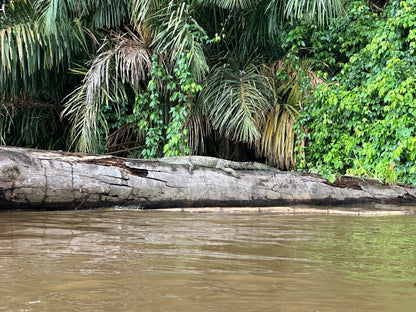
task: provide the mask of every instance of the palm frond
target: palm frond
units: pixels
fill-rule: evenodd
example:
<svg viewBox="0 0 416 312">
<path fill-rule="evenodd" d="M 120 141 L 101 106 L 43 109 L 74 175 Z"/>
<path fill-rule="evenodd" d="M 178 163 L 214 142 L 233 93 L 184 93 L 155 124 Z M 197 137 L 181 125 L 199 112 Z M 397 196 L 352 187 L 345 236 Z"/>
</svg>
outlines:
<svg viewBox="0 0 416 312">
<path fill-rule="evenodd" d="M 150 16 L 161 9 L 165 8 L 169 6 L 170 0 L 131 0 L 131 12 L 132 20 L 140 24 L 144 22 Z"/>
<path fill-rule="evenodd" d="M 267 18 L 269 26 L 269 30 L 273 29 L 277 24 L 283 24 L 285 21 L 285 10 L 287 2 L 287 0 L 271 0 L 268 4 L 266 8 L 265 13 L 267 14 Z"/>
<path fill-rule="evenodd" d="M 106 141 L 106 154 L 116 155 L 121 157 L 140 156 L 140 152 L 144 147 L 145 135 L 147 134 L 131 124 L 127 123 L 117 129 L 107 136 Z"/>
<path fill-rule="evenodd" d="M 86 93 L 86 99 L 87 103 L 93 103 L 97 94 L 103 90 L 101 84 L 104 83 L 107 91 L 112 81 L 115 81 L 116 90 L 118 86 L 118 78 L 123 83 L 128 82 L 136 88 L 139 82 L 143 80 L 151 69 L 151 51 L 145 44 L 141 38 L 129 30 L 125 34 L 121 35 L 115 34 L 112 40 L 113 47 L 99 54 L 94 60 L 84 80 L 84 89 Z M 101 48 L 104 49 L 105 45 Z"/>
<path fill-rule="evenodd" d="M 76 89 L 73 93 L 69 95 L 61 116 L 68 118 L 71 124 L 71 132 L 72 142 L 78 150 L 86 152 L 95 152 L 102 142 L 100 142 L 100 131 L 108 135 L 108 128 L 107 123 L 102 113 L 101 106 L 128 100 L 124 90 L 124 84 L 128 84 L 137 89 L 139 83 L 147 77 L 147 72 L 151 70 L 151 52 L 140 37 L 128 30 L 124 35 L 115 34 L 112 39 L 102 46 L 103 51 L 94 60 L 83 81 L 83 85 Z"/>
<path fill-rule="evenodd" d="M 327 24 L 336 17 L 344 13 L 342 5 L 340 0 L 287 0 L 285 7 L 285 16 L 287 19 L 296 20 L 304 19 L 304 20 L 312 22 L 316 22 L 321 25 Z M 271 6 L 273 2 L 280 2 L 277 0 L 272 0 Z M 276 4 L 280 6 L 279 3 Z"/>
<path fill-rule="evenodd" d="M 58 0 L 39 0 L 34 3 L 36 8 L 40 13 L 39 21 L 40 21 L 47 33 L 57 34 L 58 30 L 58 22 L 68 18 L 69 14 L 67 5 L 66 1 Z"/>
<path fill-rule="evenodd" d="M 105 119 L 102 113 L 100 100 L 96 99 L 92 102 L 87 102 L 87 97 L 82 85 L 69 95 L 69 100 L 65 103 L 64 108 L 61 114 L 62 118 L 66 118 L 71 126 L 70 127 L 71 146 L 74 146 L 76 150 L 83 152 L 96 152 L 102 144 L 101 140 L 100 131 L 101 129 L 106 135 L 108 132 L 108 127 Z M 104 91 L 102 95 L 104 98 Z"/>
<path fill-rule="evenodd" d="M 227 41 L 230 45 L 227 49 L 232 49 L 234 55 L 238 55 L 239 59 L 248 60 L 255 55 L 260 55 L 266 59 L 277 59 L 283 56 L 284 52 L 282 48 L 284 29 L 283 25 L 284 19 L 280 19 L 267 13 L 268 1 L 258 1 L 260 2 L 248 10 L 240 10 L 236 12 L 231 12 L 231 18 L 230 23 L 228 23 L 224 32 Z"/>
<path fill-rule="evenodd" d="M 295 122 L 304 101 L 309 91 L 303 87 L 306 83 L 310 84 L 311 89 L 315 89 L 317 85 L 323 82 L 312 70 L 312 65 L 310 61 L 306 59 L 302 60 L 297 64 L 291 63 L 284 58 L 271 64 L 267 72 L 273 83 L 273 107 L 262 130 L 262 138 L 256 144 L 258 152 L 267 158 L 268 162 L 282 169 L 292 169 L 295 164 L 295 145 L 296 137 L 294 129 Z"/>
<path fill-rule="evenodd" d="M 254 64 L 250 64 L 243 69 L 239 70 L 228 65 L 221 66 L 214 69 L 212 75 L 209 76 L 203 88 L 202 94 L 205 113 L 209 118 L 215 130 L 217 130 L 222 134 L 234 140 L 251 144 L 255 143 L 261 136 L 261 130 L 264 124 L 267 115 L 271 108 L 269 101 L 272 95 L 271 92 L 272 88 L 269 80 Z"/>
<path fill-rule="evenodd" d="M 98 0 L 90 1 L 91 6 L 89 11 L 90 13 L 91 28 L 95 29 L 98 28 L 104 28 L 109 29 L 118 30 L 124 25 L 128 23 L 130 19 L 130 5 L 131 5 L 129 0 L 106 1 Z"/>
<path fill-rule="evenodd" d="M 42 22 L 49 33 L 56 33 L 59 22 L 66 19 L 75 20 L 75 19 L 82 20 L 84 24 L 88 26 L 89 29 L 99 29 L 101 28 L 117 30 L 129 21 L 130 15 L 130 7 L 131 5 L 129 0 L 108 1 L 94 0 L 35 0 L 35 5 L 42 13 Z"/>
<path fill-rule="evenodd" d="M 230 10 L 241 9 L 247 9 L 253 7 L 256 3 L 255 1 L 247 0 L 212 0 L 215 4 L 222 8 Z"/>
<path fill-rule="evenodd" d="M 151 17 L 150 21 L 152 25 L 158 25 L 155 29 L 156 34 L 154 41 L 155 48 L 160 54 L 167 53 L 171 56 L 171 61 L 173 61 L 182 53 L 189 55 L 189 67 L 193 75 L 199 82 L 203 75 L 208 71 L 208 67 L 205 55 L 203 49 L 203 41 L 206 37 L 205 31 L 191 15 L 190 8 L 185 2 L 180 5 L 168 7 L 159 11 Z"/>
<path fill-rule="evenodd" d="M 14 98 L 8 99 L 7 102 L 0 101 L 0 144 L 45 148 L 63 148 L 64 142 L 58 138 L 62 133 L 63 129 L 59 124 L 59 115 L 53 102 L 44 102 L 34 98 L 28 97 L 20 96 Z"/>
<path fill-rule="evenodd" d="M 209 135 L 210 131 L 210 125 L 208 120 L 204 116 L 200 109 L 200 106 L 192 106 L 190 113 L 187 118 L 186 122 L 184 126 L 188 131 L 188 142 L 190 150 L 190 154 L 205 154 L 205 137 Z"/>
<path fill-rule="evenodd" d="M 44 68 L 41 57 L 44 43 L 38 32 L 38 25 L 36 22 L 36 13 L 32 5 L 27 1 L 17 1 L 8 7 L 7 16 L 0 20 L 0 54 L 1 58 L 0 73 L 0 88 L 2 96 L 18 95 L 22 89 L 26 93 L 33 94 L 37 87 L 38 77 L 36 74 L 39 70 Z"/>
<path fill-rule="evenodd" d="M 261 141 L 259 141 L 258 148 L 259 152 L 267 158 L 268 162 L 282 169 L 292 169 L 295 163 L 294 151 L 295 135 L 293 127 L 297 113 L 290 110 L 289 107 L 284 108 L 285 104 L 275 105 L 273 109 L 269 115 L 263 130 Z"/>
<path fill-rule="evenodd" d="M 0 87 L 3 97 L 18 95 L 22 92 L 33 96 L 52 82 L 56 85 L 56 77 L 67 69 L 71 61 L 72 56 L 81 52 L 81 46 L 85 46 L 85 40 L 81 24 L 67 20 L 52 27 L 55 32 L 48 32 L 41 11 L 28 0 L 15 1 L 8 8 L 6 17 L 0 19 Z"/>
</svg>

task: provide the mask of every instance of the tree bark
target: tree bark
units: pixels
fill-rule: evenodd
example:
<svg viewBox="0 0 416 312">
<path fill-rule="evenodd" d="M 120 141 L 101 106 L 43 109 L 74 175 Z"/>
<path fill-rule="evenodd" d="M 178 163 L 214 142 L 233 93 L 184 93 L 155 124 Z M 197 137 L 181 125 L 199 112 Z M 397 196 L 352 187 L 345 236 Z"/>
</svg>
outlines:
<svg viewBox="0 0 416 312">
<path fill-rule="evenodd" d="M 0 209 L 76 209 L 98 207 L 125 206 L 141 208 L 210 207 L 267 207 L 302 204 L 313 205 L 345 205 L 369 203 L 376 204 L 391 204 L 399 206 L 405 204 L 416 204 L 416 188 L 402 185 L 388 186 L 373 181 L 347 177 L 342 177 L 332 184 L 322 177 L 290 172 L 254 170 L 238 170 L 239 178 L 228 174 L 222 170 L 213 168 L 195 167 L 191 173 L 186 165 L 174 165 L 156 160 L 127 159 L 110 156 L 96 156 L 72 153 L 47 151 L 9 147 L 0 147 Z"/>
</svg>

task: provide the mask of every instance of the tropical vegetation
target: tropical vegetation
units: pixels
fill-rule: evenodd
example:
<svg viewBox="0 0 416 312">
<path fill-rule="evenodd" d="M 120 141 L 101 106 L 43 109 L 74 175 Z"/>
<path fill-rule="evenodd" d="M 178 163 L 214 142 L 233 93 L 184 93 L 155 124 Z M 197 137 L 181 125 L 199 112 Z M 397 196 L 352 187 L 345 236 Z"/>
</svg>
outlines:
<svg viewBox="0 0 416 312">
<path fill-rule="evenodd" d="M 321 85 L 307 102 L 298 120 L 299 134 L 309 141 L 304 149 L 298 167 L 322 173 L 330 177 L 343 174 L 372 178 L 389 183 L 398 182 L 416 184 L 416 129 L 415 125 L 416 111 L 416 66 L 415 62 L 416 30 L 416 0 L 407 1 L 394 1 L 382 8 L 377 8 L 376 12 L 359 1 L 352 2 L 349 7 L 350 19 L 346 22 L 331 26 L 331 32 L 318 31 L 313 33 L 305 28 L 300 32 L 310 40 L 312 55 L 322 57 L 322 62 L 329 65 L 332 72 L 336 73 L 326 83 Z"/>
<path fill-rule="evenodd" d="M 259 159 L 282 169 L 293 169 L 323 174 L 329 178 L 344 174 L 375 178 L 388 183 L 401 182 L 415 184 L 416 132 L 413 120 L 416 116 L 414 54 L 416 31 L 416 1 L 356 0 L 259 0 L 243 1 L 221 0 L 122 0 L 118 1 L 80 0 L 16 0 L 6 3 L 0 17 L 0 144 L 112 154 L 130 157 L 154 158 L 165 155 L 202 154 L 238 160 Z"/>
</svg>

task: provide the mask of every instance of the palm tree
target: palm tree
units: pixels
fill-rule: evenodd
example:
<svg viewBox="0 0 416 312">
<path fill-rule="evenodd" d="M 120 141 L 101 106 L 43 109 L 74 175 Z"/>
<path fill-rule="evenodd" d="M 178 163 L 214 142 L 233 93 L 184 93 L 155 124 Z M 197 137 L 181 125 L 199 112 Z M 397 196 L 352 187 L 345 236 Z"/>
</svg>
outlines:
<svg viewBox="0 0 416 312">
<path fill-rule="evenodd" d="M 16 1 L 10 4 L 3 6 L 4 10 L 0 17 L 0 55 L 1 59 L 0 72 L 0 114 L 3 118 L 1 123 L 0 138 L 2 143 L 35 146 L 40 146 L 51 148 L 55 145 L 62 133 L 62 129 L 59 125 L 59 102 L 60 95 L 73 78 L 65 74 L 72 60 L 85 44 L 84 35 L 80 24 L 75 21 L 63 20 L 53 29 L 46 31 L 49 27 L 47 9 L 40 1 L 35 3 L 25 0 Z M 51 137 L 51 133 L 57 136 Z"/>
<path fill-rule="evenodd" d="M 113 131 L 124 131 L 131 136 L 132 131 L 126 131 L 129 119 L 124 117 L 122 124 L 113 122 L 117 112 L 123 111 L 125 115 L 131 114 L 138 94 L 145 93 L 152 68 L 150 60 L 152 55 L 157 55 L 159 63 L 164 65 L 168 75 L 172 75 L 180 55 L 187 54 L 187 69 L 197 84 L 203 84 L 206 88 L 189 108 L 188 120 L 182 124 L 189 127 L 189 140 L 193 151 L 201 150 L 201 142 L 210 129 L 215 129 L 222 135 L 236 141 L 245 142 L 254 146 L 266 144 L 262 137 L 271 114 L 275 109 L 276 96 L 273 90 L 273 79 L 268 78 L 265 64 L 284 56 L 285 52 L 282 48 L 283 26 L 301 19 L 314 23 L 325 24 L 343 10 L 338 0 L 316 0 L 306 1 L 284 0 L 209 0 L 205 1 L 129 0 L 110 1 L 90 0 L 16 0 L 6 8 L 6 15 L 0 18 L 0 89 L 4 115 L 11 116 L 11 112 L 27 110 L 16 105 L 21 96 L 30 99 L 27 103 L 43 101 L 56 112 L 61 110 L 61 102 L 65 98 L 62 116 L 70 125 L 70 143 L 79 150 L 96 153 L 103 145 L 101 141 Z M 170 98 L 167 82 L 160 81 L 158 88 L 166 100 Z M 4 137 L 10 127 L 1 127 L 0 138 Z M 166 124 L 170 118 L 168 113 L 163 112 Z M 46 95 L 44 90 L 54 90 Z M 171 105 L 165 103 L 164 111 Z M 14 117 L 9 119 L 9 124 L 13 123 Z M 268 155 L 266 151 L 260 148 L 263 154 Z"/>
<path fill-rule="evenodd" d="M 273 93 L 272 99 L 272 108 L 262 129 L 261 140 L 257 141 L 256 148 L 261 155 L 265 156 L 269 163 L 281 169 L 293 169 L 296 162 L 294 151 L 295 151 L 296 136 L 294 126 L 299 113 L 306 98 L 320 84 L 325 82 L 321 79 L 313 72 L 313 65 L 311 61 L 307 59 L 302 59 L 295 63 L 284 58 L 280 60 L 272 63 L 267 69 L 267 77 L 271 80 Z M 309 88 L 305 89 L 306 84 Z"/>
<path fill-rule="evenodd" d="M 271 110 L 270 100 L 272 96 L 272 87 L 269 80 L 261 71 L 261 67 L 253 65 L 255 63 L 250 63 L 241 69 L 235 64 L 218 66 L 214 68 L 210 76 L 208 76 L 201 95 L 201 99 L 204 109 L 204 113 L 209 119 L 214 129 L 233 140 L 253 144 L 261 138 L 261 128 L 267 118 L 267 113 Z"/>
</svg>

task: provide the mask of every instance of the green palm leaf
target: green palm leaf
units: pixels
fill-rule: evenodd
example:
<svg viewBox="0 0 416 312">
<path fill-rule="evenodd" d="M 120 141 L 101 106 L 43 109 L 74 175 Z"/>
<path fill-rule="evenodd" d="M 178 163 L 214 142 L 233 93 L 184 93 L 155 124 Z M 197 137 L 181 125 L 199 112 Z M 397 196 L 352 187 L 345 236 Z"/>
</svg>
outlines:
<svg viewBox="0 0 416 312">
<path fill-rule="evenodd" d="M 298 20 L 303 19 L 312 22 L 316 22 L 321 25 L 329 23 L 333 19 L 343 13 L 343 9 L 340 0 L 286 0 L 285 9 L 284 14 L 286 18 L 294 20 L 296 19 Z M 281 8 L 280 0 L 271 0 L 270 7 L 277 5 Z"/>
<path fill-rule="evenodd" d="M 17 98 L 9 99 L 5 102 L 0 100 L 0 144 L 11 145 L 21 145 L 48 149 L 57 148 L 62 148 L 65 142 L 62 139 L 62 128 L 59 123 L 59 115 L 53 102 L 44 102 L 34 98 L 21 96 Z"/>
<path fill-rule="evenodd" d="M 39 70 L 44 69 L 48 65 L 43 63 L 41 56 L 43 41 L 39 34 L 39 28 L 36 22 L 36 13 L 31 4 L 27 1 L 16 1 L 13 5 L 9 6 L 7 12 L 7 16 L 0 19 L 0 55 L 1 59 L 0 72 L 0 88 L 2 97 L 13 95 L 17 95 L 22 90 L 27 93 L 35 93 L 37 82 L 38 77 L 35 75 Z"/>
<path fill-rule="evenodd" d="M 149 20 L 152 25 L 158 25 L 153 27 L 156 33 L 154 45 L 159 54 L 168 53 L 171 57 L 172 63 L 180 55 L 184 53 L 189 55 L 189 67 L 194 77 L 200 82 L 204 74 L 208 71 L 208 67 L 205 55 L 203 49 L 203 41 L 207 39 L 205 31 L 191 15 L 192 10 L 185 2 L 180 5 L 168 7 L 159 11 L 154 15 Z"/>
<path fill-rule="evenodd" d="M 51 19 L 45 19 L 39 7 L 26 0 L 16 0 L 7 9 L 7 16 L 0 19 L 0 56 L 1 60 L 0 71 L 0 87 L 3 97 L 17 95 L 21 92 L 34 95 L 45 88 L 63 70 L 69 67 L 73 55 L 81 52 L 81 46 L 85 46 L 85 40 L 81 25 L 75 21 L 64 20 L 53 27 L 46 23 Z M 48 32 L 47 27 L 52 27 L 55 32 Z"/>
<path fill-rule="evenodd" d="M 234 9 L 245 9 L 253 7 L 254 5 L 258 3 L 258 1 L 246 0 L 215 0 L 211 1 L 213 2 L 217 5 L 222 8 L 231 10 Z"/>
<path fill-rule="evenodd" d="M 161 9 L 171 6 L 171 1 L 167 0 L 131 0 L 131 15 L 132 19 L 134 22 L 143 23 L 147 18 L 155 13 Z"/>
<path fill-rule="evenodd" d="M 71 126 L 70 133 L 71 141 L 71 145 L 74 145 L 76 149 L 82 152 L 96 152 L 102 144 L 101 145 L 100 128 L 107 134 L 108 130 L 107 124 L 101 110 L 101 105 L 100 100 L 106 100 L 104 99 L 96 99 L 92 102 L 87 103 L 87 97 L 82 85 L 69 95 L 69 100 L 65 103 L 65 107 L 62 113 L 62 117 L 67 119 Z"/>
<path fill-rule="evenodd" d="M 254 64 L 250 64 L 243 69 L 239 70 L 228 65 L 220 66 L 214 69 L 212 74 L 208 77 L 203 89 L 202 95 L 205 113 L 209 118 L 214 128 L 224 135 L 234 140 L 254 144 L 261 136 L 261 129 L 271 108 L 269 101 L 272 89 L 269 81 Z"/>
</svg>

